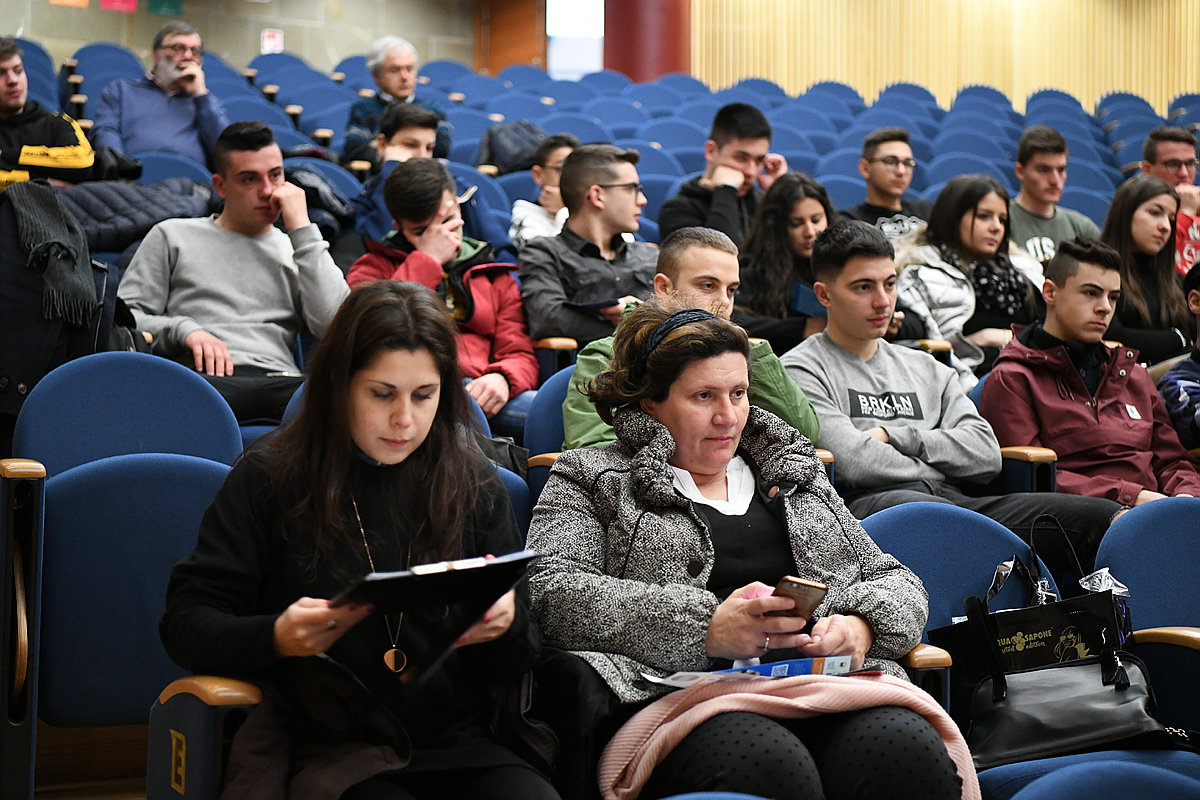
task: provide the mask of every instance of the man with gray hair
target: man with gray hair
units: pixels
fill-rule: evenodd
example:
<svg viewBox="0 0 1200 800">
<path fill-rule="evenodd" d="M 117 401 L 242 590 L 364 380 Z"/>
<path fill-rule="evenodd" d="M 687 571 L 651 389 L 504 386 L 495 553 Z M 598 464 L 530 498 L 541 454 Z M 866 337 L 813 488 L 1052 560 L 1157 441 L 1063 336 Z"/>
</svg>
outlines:
<svg viewBox="0 0 1200 800">
<path fill-rule="evenodd" d="M 444 109 L 436 102 L 415 97 L 419 58 L 413 45 L 405 39 L 395 36 L 385 36 L 373 42 L 367 55 L 367 65 L 377 85 L 375 96 L 360 99 L 351 106 L 348 120 L 342 159 L 344 164 L 356 160 L 369 161 L 376 172 L 383 163 L 375 144 L 384 111 L 394 103 L 412 103 L 435 113 L 439 120 L 433 157 L 446 158 L 449 154 L 451 127 L 446 121 Z"/>
<path fill-rule="evenodd" d="M 105 87 L 96 110 L 92 138 L 94 146 L 111 148 L 118 152 L 131 155 L 149 151 L 167 151 L 188 157 L 202 164 L 209 164 L 215 140 L 229 123 L 220 100 L 207 90 L 202 63 L 204 49 L 199 31 L 187 22 L 174 21 L 166 23 L 155 35 L 152 48 L 153 67 L 143 78 L 114 80 Z"/>
</svg>

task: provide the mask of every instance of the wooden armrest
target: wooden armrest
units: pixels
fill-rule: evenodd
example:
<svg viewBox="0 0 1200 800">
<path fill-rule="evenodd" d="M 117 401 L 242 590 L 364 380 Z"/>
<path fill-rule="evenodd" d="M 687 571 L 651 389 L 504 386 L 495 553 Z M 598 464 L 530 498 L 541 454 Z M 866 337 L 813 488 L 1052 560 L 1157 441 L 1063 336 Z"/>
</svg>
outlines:
<svg viewBox="0 0 1200 800">
<path fill-rule="evenodd" d="M 948 652 L 940 648 L 922 643 L 912 649 L 899 663 L 903 666 L 917 669 L 946 668 L 952 666 L 952 658 Z"/>
<path fill-rule="evenodd" d="M 71 84 L 76 87 L 83 83 L 84 79 L 84 75 L 75 73 L 68 76 L 67 81 L 70 85 Z"/>
<path fill-rule="evenodd" d="M 827 464 L 834 463 L 835 459 L 834 455 L 830 450 L 819 448 L 815 448 L 815 452 L 817 456 L 823 463 Z"/>
<path fill-rule="evenodd" d="M 528 467 L 552 467 L 560 454 L 562 453 L 558 452 L 548 453 L 540 454 L 529 457 L 528 462 Z"/>
<path fill-rule="evenodd" d="M 327 142 L 332 140 L 334 133 L 333 129 L 323 128 L 313 130 L 310 137 L 315 140 L 323 140 Z"/>
<path fill-rule="evenodd" d="M 540 102 L 547 106 L 552 106 L 556 104 L 556 99 L 552 97 L 548 96 L 540 96 Z"/>
<path fill-rule="evenodd" d="M 419 75 L 417 81 L 420 85 L 429 85 L 431 82 L 428 76 L 423 75 Z"/>
<path fill-rule="evenodd" d="M 71 95 L 68 100 L 68 104 L 77 104 L 81 106 L 87 102 L 88 95 L 80 93 Z"/>
<path fill-rule="evenodd" d="M 949 341 L 937 339 L 918 339 L 917 342 L 921 349 L 931 352 L 948 352 L 952 350 L 952 346 Z"/>
<path fill-rule="evenodd" d="M 20 545 L 14 541 L 12 551 L 12 569 L 13 589 L 15 598 L 14 611 L 16 632 L 16 647 L 13 682 L 13 696 L 18 696 L 23 692 L 28 675 L 29 659 L 29 629 L 28 610 L 23 561 Z M 44 476 L 44 466 L 42 470 Z"/>
<path fill-rule="evenodd" d="M 534 349 L 566 350 L 578 349 L 578 344 L 575 338 L 554 336 L 535 340 L 532 342 Z"/>
<path fill-rule="evenodd" d="M 357 91 L 357 96 L 364 98 L 370 98 L 376 96 L 376 91 L 372 89 L 368 88 L 362 88 Z"/>
<path fill-rule="evenodd" d="M 289 116 L 296 117 L 303 113 L 304 107 L 298 104 L 291 104 L 284 107 L 284 110 Z"/>
<path fill-rule="evenodd" d="M 1200 628 L 1181 627 L 1163 627 L 1146 629 L 1135 631 L 1132 635 L 1132 640 L 1137 644 L 1168 644 L 1186 647 L 1193 650 L 1200 650 Z"/>
<path fill-rule="evenodd" d="M 477 172 L 494 177 L 499 174 L 499 170 L 498 166 L 491 164 L 482 164 L 476 166 Z"/>
<path fill-rule="evenodd" d="M 348 170 L 354 173 L 361 173 L 365 174 L 371 170 L 371 162 L 366 160 L 351 160 L 346 166 Z"/>
<path fill-rule="evenodd" d="M 330 78 L 335 82 L 339 83 L 343 83 L 345 79 L 345 74 L 342 72 L 334 72 L 330 74 Z"/>
<path fill-rule="evenodd" d="M 1048 448 L 1033 446 L 1009 446 L 1000 448 L 1002 458 L 1004 458 L 1033 463 L 1056 462 L 1057 456 L 1055 451 Z"/>
<path fill-rule="evenodd" d="M 72 57 L 63 60 L 63 66 L 67 68 L 71 73 L 78 65 L 78 60 Z"/>
<path fill-rule="evenodd" d="M 0 477 L 7 479 L 33 479 L 46 478 L 46 469 L 41 463 L 33 460 L 20 458 L 9 458 L 0 460 Z"/>
<path fill-rule="evenodd" d="M 222 706 L 255 705 L 262 701 L 262 693 L 258 686 L 249 682 L 223 677 L 207 675 L 197 675 L 177 679 L 167 686 L 159 696 L 159 702 L 164 703 L 177 695 L 186 694 L 193 695 L 209 706 Z"/>
<path fill-rule="evenodd" d="M 460 103 L 465 100 L 465 94 L 461 92 L 451 92 L 447 94 L 447 99 L 451 101 Z"/>
<path fill-rule="evenodd" d="M 280 90 L 279 84 L 266 84 L 261 88 L 261 92 L 269 98 L 273 100 L 277 95 Z"/>
<path fill-rule="evenodd" d="M 152 332 L 143 330 L 141 332 L 144 339 L 148 345 L 153 345 L 154 341 L 154 336 Z"/>
<path fill-rule="evenodd" d="M 501 113 L 497 112 L 493 112 L 488 114 L 488 119 L 495 123 L 502 123 L 505 119 L 505 115 Z"/>
<path fill-rule="evenodd" d="M 251 83 L 253 83 L 258 74 L 258 70 L 254 68 L 247 68 L 242 70 L 241 74 Z"/>
<path fill-rule="evenodd" d="M 81 129 L 85 131 L 90 131 L 94 126 L 93 120 L 87 119 L 77 119 L 76 121 Z"/>
</svg>

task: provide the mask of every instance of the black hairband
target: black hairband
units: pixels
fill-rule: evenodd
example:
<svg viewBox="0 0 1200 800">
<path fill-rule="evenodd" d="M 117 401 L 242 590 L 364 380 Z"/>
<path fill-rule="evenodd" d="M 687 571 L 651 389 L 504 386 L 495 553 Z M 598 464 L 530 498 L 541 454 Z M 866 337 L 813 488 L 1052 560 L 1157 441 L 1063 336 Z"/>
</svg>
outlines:
<svg viewBox="0 0 1200 800">
<path fill-rule="evenodd" d="M 644 376 L 648 360 L 653 351 L 661 344 L 670 333 L 686 324 L 717 318 L 713 313 L 700 309 L 685 309 L 671 313 L 652 333 L 643 344 L 636 360 L 631 369 L 631 376 L 636 382 Z"/>
</svg>

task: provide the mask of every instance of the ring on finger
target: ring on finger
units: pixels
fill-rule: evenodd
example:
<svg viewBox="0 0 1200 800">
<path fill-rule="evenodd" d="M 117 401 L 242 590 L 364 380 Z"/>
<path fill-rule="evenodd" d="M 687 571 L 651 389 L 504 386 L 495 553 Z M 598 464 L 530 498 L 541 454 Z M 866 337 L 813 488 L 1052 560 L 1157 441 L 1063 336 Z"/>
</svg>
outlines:
<svg viewBox="0 0 1200 800">
<path fill-rule="evenodd" d="M 336 619 L 329 619 L 326 624 L 327 630 L 332 631 L 338 627 L 338 623 Z"/>
<path fill-rule="evenodd" d="M 762 645 L 762 649 L 764 653 L 770 650 L 770 637 L 768 633 L 765 636 L 764 644 Z"/>
</svg>

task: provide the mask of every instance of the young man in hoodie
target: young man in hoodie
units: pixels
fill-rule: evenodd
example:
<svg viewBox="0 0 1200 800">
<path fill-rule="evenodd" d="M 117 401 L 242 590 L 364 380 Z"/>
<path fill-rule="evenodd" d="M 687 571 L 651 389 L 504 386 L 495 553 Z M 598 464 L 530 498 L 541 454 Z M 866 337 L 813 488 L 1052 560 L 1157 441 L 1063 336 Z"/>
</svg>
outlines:
<svg viewBox="0 0 1200 800">
<path fill-rule="evenodd" d="M 983 389 L 980 409 L 992 426 L 1001 445 L 1034 445 L 1052 448 L 1057 452 L 1057 484 L 1060 492 L 1107 498 L 1129 507 L 1168 496 L 1200 496 L 1200 473 L 1181 445 L 1164 406 L 1146 369 L 1138 364 L 1138 352 L 1126 346 L 1109 348 L 1102 342 L 1120 295 L 1120 259 L 1116 251 L 1094 240 L 1080 237 L 1063 242 L 1047 265 L 1043 294 L 1047 307 L 1046 322 L 1016 329 L 1015 338 L 1001 351 Z"/>
<path fill-rule="evenodd" d="M 681 228 L 698 226 L 715 229 L 725 234 L 739 247 L 749 229 L 762 194 L 771 186 L 774 180 L 788 171 L 786 159 L 781 155 L 770 152 L 772 127 L 759 108 L 743 103 L 732 103 L 720 108 L 714 117 L 709 137 L 704 144 L 706 167 L 702 174 L 684 184 L 676 196 L 666 201 L 660 210 L 658 221 L 662 238 Z"/>
<path fill-rule="evenodd" d="M 458 324 L 459 361 L 469 392 L 489 418 L 494 431 L 520 439 L 537 382 L 538 367 L 528 332 L 519 288 L 513 275 L 515 264 L 497 263 L 494 249 L 487 243 L 464 237 L 454 179 L 445 167 L 431 158 L 413 158 L 397 164 L 384 183 L 383 198 L 397 228 L 380 242 L 367 242 L 368 252 L 356 261 L 346 277 L 351 287 L 381 279 L 421 282 L 441 296 Z"/>
</svg>

